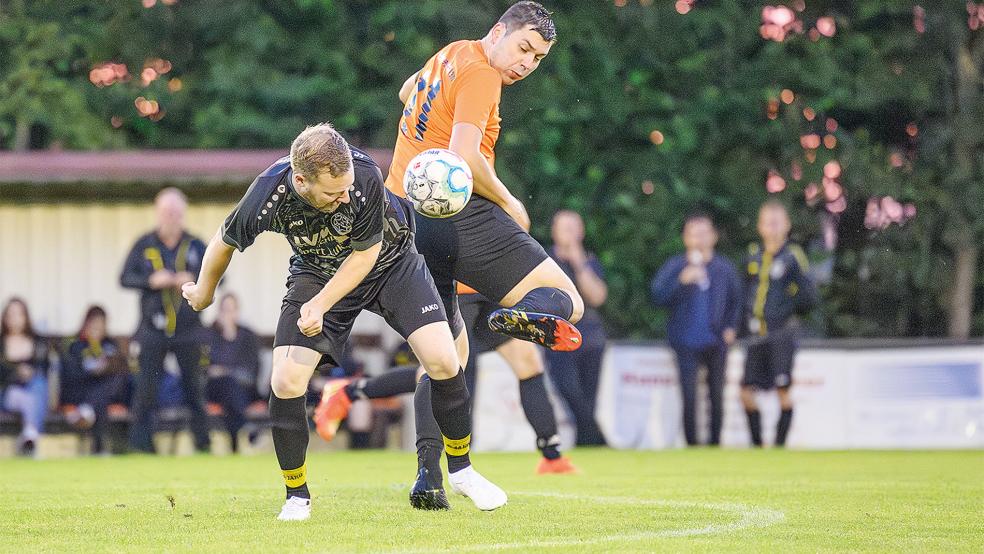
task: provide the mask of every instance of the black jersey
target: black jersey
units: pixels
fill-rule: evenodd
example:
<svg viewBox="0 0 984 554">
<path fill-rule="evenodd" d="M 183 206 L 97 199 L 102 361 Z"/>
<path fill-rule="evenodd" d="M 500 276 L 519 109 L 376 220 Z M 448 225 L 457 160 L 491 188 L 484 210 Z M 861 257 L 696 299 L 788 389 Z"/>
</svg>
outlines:
<svg viewBox="0 0 984 554">
<path fill-rule="evenodd" d="M 292 184 L 292 172 L 288 157 L 281 158 L 255 179 L 248 191 L 223 224 L 222 237 L 225 243 L 241 251 L 250 246 L 261 232 L 270 231 L 285 235 L 294 252 L 290 262 L 290 274 L 316 274 L 327 280 L 332 278 L 343 261 L 354 250 L 363 251 L 382 241 L 382 248 L 377 262 L 366 278 L 367 283 L 385 274 L 398 258 L 413 247 L 413 230 L 409 204 L 386 190 L 379 168 L 369 155 L 352 147 L 355 179 L 348 204 L 340 204 L 333 212 L 323 212 L 313 207 L 297 193 Z"/>
<path fill-rule="evenodd" d="M 139 238 L 126 259 L 120 279 L 122 287 L 140 290 L 141 295 L 140 302 L 141 318 L 136 334 L 138 340 L 147 338 L 147 333 L 196 340 L 201 330 L 200 314 L 192 309 L 183 299 L 180 290 L 172 288 L 153 290 L 149 284 L 149 278 L 157 270 L 166 269 L 176 273 L 186 271 L 198 279 L 206 246 L 202 241 L 185 232 L 176 247 L 170 248 L 162 242 L 157 232 L 150 232 Z"/>
<path fill-rule="evenodd" d="M 746 271 L 744 289 L 746 324 L 748 333 L 762 336 L 783 329 L 794 315 L 808 312 L 818 301 L 818 294 L 812 279 L 807 275 L 808 263 L 806 256 L 798 245 L 787 242 L 774 254 L 767 253 L 758 243 L 750 245 L 749 254 L 745 261 Z"/>
</svg>

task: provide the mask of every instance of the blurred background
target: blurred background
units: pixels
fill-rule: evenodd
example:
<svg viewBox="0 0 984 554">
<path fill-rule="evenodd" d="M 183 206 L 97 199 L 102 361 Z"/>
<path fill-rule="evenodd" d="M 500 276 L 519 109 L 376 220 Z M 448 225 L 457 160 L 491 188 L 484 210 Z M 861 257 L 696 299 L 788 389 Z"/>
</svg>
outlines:
<svg viewBox="0 0 984 554">
<path fill-rule="evenodd" d="M 984 317 L 984 2 L 936 1 L 587 0 L 550 2 L 560 39 L 532 78 L 503 91 L 496 170 L 508 187 L 527 204 L 536 238 L 549 245 L 551 216 L 560 209 L 574 210 L 585 219 L 585 248 L 597 255 L 608 283 L 608 298 L 600 310 L 609 338 L 634 346 L 663 344 L 667 314 L 651 300 L 649 282 L 662 263 L 683 249 L 680 232 L 685 215 L 696 207 L 712 215 L 720 231 L 719 251 L 737 263 L 756 239 L 757 207 L 768 198 L 778 199 L 790 209 L 793 239 L 805 249 L 822 300 L 802 324 L 818 348 L 920 347 L 930 361 L 968 347 L 974 378 L 956 389 L 972 403 L 958 431 L 981 446 Z M 481 38 L 510 1 L 171 0 L 41 1 L 0 0 L 0 300 L 24 297 L 38 332 L 58 338 L 75 334 L 89 304 L 106 307 L 111 336 L 132 334 L 138 318 L 136 295 L 119 287 L 118 276 L 130 244 L 154 226 L 152 199 L 163 186 L 176 185 L 189 196 L 188 229 L 207 241 L 255 176 L 282 154 L 304 125 L 329 120 L 354 144 L 369 149 L 385 169 L 396 134 L 399 86 L 437 50 L 453 40 Z M 266 237 L 235 261 L 225 286 L 239 295 L 243 321 L 263 337 L 273 334 L 290 249 L 281 237 Z M 357 329 L 354 348 L 371 373 L 382 367 L 396 339 L 372 318 Z"/>
</svg>

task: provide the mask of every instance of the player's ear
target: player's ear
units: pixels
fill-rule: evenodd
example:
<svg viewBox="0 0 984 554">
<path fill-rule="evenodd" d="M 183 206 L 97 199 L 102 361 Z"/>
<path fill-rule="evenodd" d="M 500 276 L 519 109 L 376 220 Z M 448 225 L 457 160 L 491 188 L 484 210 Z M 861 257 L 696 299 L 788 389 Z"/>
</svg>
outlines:
<svg viewBox="0 0 984 554">
<path fill-rule="evenodd" d="M 501 22 L 497 22 L 491 30 L 492 39 L 492 43 L 495 44 L 499 42 L 507 33 L 507 26 Z"/>
</svg>

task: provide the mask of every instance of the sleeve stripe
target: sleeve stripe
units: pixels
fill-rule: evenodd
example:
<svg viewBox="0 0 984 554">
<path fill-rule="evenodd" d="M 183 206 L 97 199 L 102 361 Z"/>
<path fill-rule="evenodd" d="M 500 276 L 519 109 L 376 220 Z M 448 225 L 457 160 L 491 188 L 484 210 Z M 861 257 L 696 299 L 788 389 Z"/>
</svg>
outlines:
<svg viewBox="0 0 984 554">
<path fill-rule="evenodd" d="M 366 240 L 358 241 L 351 241 L 351 248 L 354 250 L 363 251 L 368 249 L 382 241 L 382 230 L 380 232 Z"/>
<path fill-rule="evenodd" d="M 237 249 L 242 252 L 244 249 L 240 244 L 227 234 L 228 233 L 223 232 L 222 237 L 223 242 L 227 245 Z"/>
</svg>

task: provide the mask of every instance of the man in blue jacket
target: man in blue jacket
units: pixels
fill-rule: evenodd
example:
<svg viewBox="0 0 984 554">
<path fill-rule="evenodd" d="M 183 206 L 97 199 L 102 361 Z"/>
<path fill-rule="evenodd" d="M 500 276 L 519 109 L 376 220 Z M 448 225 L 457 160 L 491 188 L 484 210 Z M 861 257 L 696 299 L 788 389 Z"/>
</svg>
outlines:
<svg viewBox="0 0 984 554">
<path fill-rule="evenodd" d="M 692 213 L 684 221 L 682 236 L 686 252 L 673 257 L 661 267 L 650 286 L 654 302 L 671 310 L 667 326 L 668 340 L 676 355 L 683 401 L 683 415 L 685 435 L 688 445 L 697 445 L 696 414 L 696 394 L 698 369 L 701 364 L 707 368 L 707 378 L 711 407 L 711 424 L 710 445 L 719 445 L 723 414 L 723 392 L 728 347 L 735 341 L 741 310 L 740 285 L 734 264 L 714 251 L 719 236 L 709 215 L 702 213 Z"/>
</svg>

